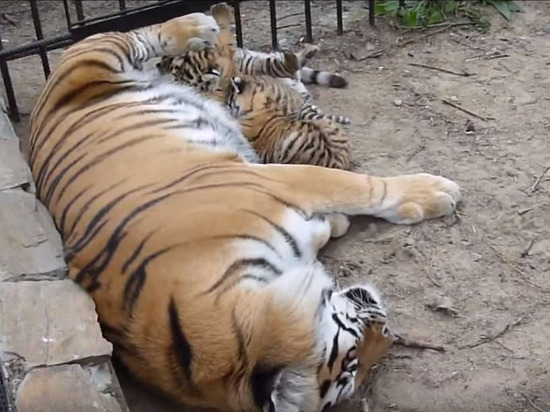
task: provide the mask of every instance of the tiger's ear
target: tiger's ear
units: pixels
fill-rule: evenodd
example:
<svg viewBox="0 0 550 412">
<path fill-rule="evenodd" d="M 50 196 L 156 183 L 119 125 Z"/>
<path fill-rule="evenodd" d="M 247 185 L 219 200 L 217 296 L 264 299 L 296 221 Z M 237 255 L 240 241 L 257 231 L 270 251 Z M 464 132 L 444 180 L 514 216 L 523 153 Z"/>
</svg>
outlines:
<svg viewBox="0 0 550 412">
<path fill-rule="evenodd" d="M 241 94 L 244 90 L 245 83 L 243 79 L 239 77 L 232 77 L 231 80 L 231 84 L 236 94 Z"/>
</svg>

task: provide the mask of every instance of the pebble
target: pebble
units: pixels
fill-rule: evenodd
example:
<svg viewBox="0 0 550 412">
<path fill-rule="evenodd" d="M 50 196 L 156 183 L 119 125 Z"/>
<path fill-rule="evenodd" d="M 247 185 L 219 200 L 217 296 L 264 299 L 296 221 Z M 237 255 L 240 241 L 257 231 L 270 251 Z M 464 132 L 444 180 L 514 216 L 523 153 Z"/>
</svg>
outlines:
<svg viewBox="0 0 550 412">
<path fill-rule="evenodd" d="M 401 99 L 395 99 L 394 101 L 394 105 L 398 107 L 402 106 L 402 102 L 403 103 Z"/>
</svg>

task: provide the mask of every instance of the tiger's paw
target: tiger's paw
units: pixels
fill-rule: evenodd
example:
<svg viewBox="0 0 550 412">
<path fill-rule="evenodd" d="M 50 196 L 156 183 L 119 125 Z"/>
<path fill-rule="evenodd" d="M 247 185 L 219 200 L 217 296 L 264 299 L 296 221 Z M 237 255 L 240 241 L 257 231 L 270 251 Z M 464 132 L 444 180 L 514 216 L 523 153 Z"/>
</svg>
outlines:
<svg viewBox="0 0 550 412">
<path fill-rule="evenodd" d="M 393 223 L 402 224 L 414 224 L 424 220 L 437 218 L 450 215 L 455 211 L 457 203 L 460 199 L 460 189 L 458 184 L 446 178 L 425 173 L 399 176 L 384 179 L 385 183 L 384 190 L 386 194 L 382 201 L 381 212 L 376 215 Z"/>
<path fill-rule="evenodd" d="M 161 40 L 166 55 L 171 56 L 177 56 L 191 50 L 200 50 L 217 44 L 220 29 L 215 19 L 202 13 L 192 13 L 187 15 L 169 20 L 161 26 Z"/>
</svg>

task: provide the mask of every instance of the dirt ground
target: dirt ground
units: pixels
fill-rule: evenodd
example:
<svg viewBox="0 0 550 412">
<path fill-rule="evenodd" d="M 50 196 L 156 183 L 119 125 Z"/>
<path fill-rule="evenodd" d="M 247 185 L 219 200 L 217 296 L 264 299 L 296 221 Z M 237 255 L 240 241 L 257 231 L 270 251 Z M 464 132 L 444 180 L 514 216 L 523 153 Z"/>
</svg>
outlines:
<svg viewBox="0 0 550 412">
<path fill-rule="evenodd" d="M 455 27 L 430 36 L 394 29 L 380 19 L 376 30 L 368 25 L 366 1 L 345 1 L 345 36 L 336 36 L 334 1 L 316 1 L 313 12 L 315 42 L 323 49 L 310 65 L 339 71 L 350 80 L 346 90 L 312 88 L 317 104 L 325 110 L 349 116 L 354 123 L 347 129 L 352 142 L 355 171 L 386 175 L 425 171 L 454 179 L 463 187 L 463 200 L 458 216 L 401 228 L 376 219 L 356 218 L 349 235 L 328 245 L 322 257 L 343 286 L 358 281 L 370 281 L 380 289 L 386 301 L 393 329 L 401 335 L 444 346 L 444 352 L 395 346 L 381 365 L 376 368 L 364 390 L 351 402 L 336 409 L 340 412 L 364 411 L 383 412 L 550 411 L 550 173 L 544 174 L 550 163 L 550 119 L 548 107 L 550 103 L 550 2 L 524 1 L 525 13 L 514 15 L 510 23 L 492 14 L 493 27 L 488 34 Z M 22 113 L 28 113 L 43 81 L 37 57 L 10 64 Z M 263 50 L 269 49 L 268 11 L 265 2 L 254 1 L 242 4 L 246 46 Z M 304 33 L 301 2 L 278 1 L 279 24 L 281 43 L 293 46 Z M 133 412 L 175 411 L 179 410 L 144 392 L 122 376 L 128 401 Z M 22 33 L 33 33 L 27 12 L 11 13 L 8 4 L 3 9 L 18 26 L 13 26 L 0 15 L 2 38 L 20 44 Z M 46 26 L 63 27 L 63 16 L 48 6 Z M 17 127 L 22 139 L 26 138 L 25 118 Z M 455 74 L 409 64 L 413 63 L 445 69 Z M 22 2 L 12 2 L 11 7 L 23 10 Z M 361 406 L 361 398 L 366 398 L 368 409 Z M 102 8 L 98 0 L 91 7 Z"/>
</svg>

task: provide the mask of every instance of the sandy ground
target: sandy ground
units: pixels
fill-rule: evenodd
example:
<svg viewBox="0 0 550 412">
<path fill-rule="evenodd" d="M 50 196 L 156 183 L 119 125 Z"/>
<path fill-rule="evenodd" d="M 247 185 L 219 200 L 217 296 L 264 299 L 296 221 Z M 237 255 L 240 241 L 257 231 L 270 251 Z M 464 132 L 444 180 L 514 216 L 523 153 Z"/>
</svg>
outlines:
<svg viewBox="0 0 550 412">
<path fill-rule="evenodd" d="M 348 115 L 354 123 L 347 129 L 352 142 L 355 171 L 386 175 L 424 171 L 449 177 L 460 183 L 465 197 L 458 216 L 404 228 L 367 218 L 355 219 L 350 234 L 326 247 L 323 258 L 342 285 L 367 280 L 377 285 L 385 297 L 393 326 L 400 334 L 444 346 L 445 352 L 394 347 L 363 390 L 353 401 L 336 409 L 340 412 L 363 411 L 360 399 L 365 398 L 371 412 L 550 411 L 550 173 L 543 175 L 550 163 L 549 118 L 550 90 L 550 2 L 525 2 L 526 13 L 514 15 L 510 24 L 494 14 L 492 31 L 486 34 L 454 28 L 432 36 L 397 31 L 381 20 L 375 30 L 368 25 L 365 1 L 345 2 L 345 36 L 336 36 L 334 2 L 317 1 L 313 10 L 315 39 L 323 48 L 311 66 L 341 71 L 351 83 L 345 91 L 312 88 L 317 104 L 327 111 Z M 22 113 L 28 114 L 43 82 L 38 58 L 30 58 L 11 64 Z M 242 5 L 246 45 L 258 49 L 269 49 L 268 11 L 265 3 L 255 1 Z M 22 2 L 7 2 L 3 10 L 17 26 L 11 24 L 0 14 L 2 37 L 15 45 L 32 37 L 32 25 Z M 304 33 L 302 7 L 298 2 L 282 1 L 278 2 L 279 24 L 289 26 L 280 32 L 283 44 L 295 44 Z M 124 379 L 127 397 L 133 412 L 180 411 Z M 45 27 L 63 27 L 62 15 L 43 4 L 46 15 Z M 26 139 L 26 115 L 17 127 L 22 139 Z M 410 62 L 449 70 L 456 74 L 410 65 Z M 444 103 L 444 99 L 477 115 L 473 116 Z M 102 10 L 100 2 L 91 2 L 90 10 Z M 396 42 L 411 41 L 403 48 Z"/>
</svg>

